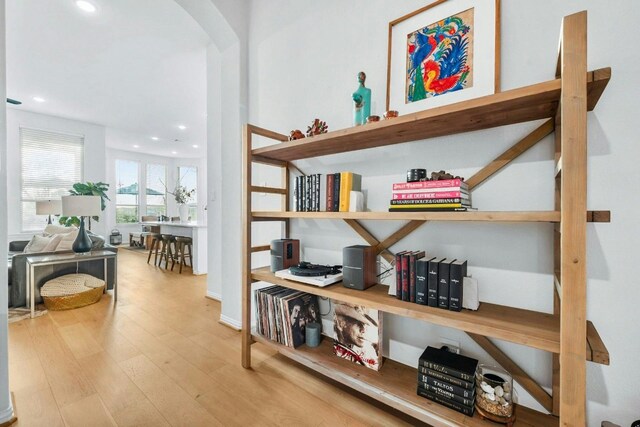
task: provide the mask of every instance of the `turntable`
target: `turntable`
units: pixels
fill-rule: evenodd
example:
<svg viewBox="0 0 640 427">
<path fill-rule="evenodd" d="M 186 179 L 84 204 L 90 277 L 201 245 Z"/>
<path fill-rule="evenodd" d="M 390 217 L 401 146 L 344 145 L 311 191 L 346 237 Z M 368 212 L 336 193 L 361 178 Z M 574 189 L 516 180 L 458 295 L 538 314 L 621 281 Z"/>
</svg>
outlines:
<svg viewBox="0 0 640 427">
<path fill-rule="evenodd" d="M 341 270 L 341 266 L 332 266 L 312 264 L 307 262 L 301 262 L 301 263 L 288 269 L 281 270 L 274 273 L 277 277 L 321 287 L 327 286 L 333 284 L 342 280 L 343 276 Z"/>
</svg>

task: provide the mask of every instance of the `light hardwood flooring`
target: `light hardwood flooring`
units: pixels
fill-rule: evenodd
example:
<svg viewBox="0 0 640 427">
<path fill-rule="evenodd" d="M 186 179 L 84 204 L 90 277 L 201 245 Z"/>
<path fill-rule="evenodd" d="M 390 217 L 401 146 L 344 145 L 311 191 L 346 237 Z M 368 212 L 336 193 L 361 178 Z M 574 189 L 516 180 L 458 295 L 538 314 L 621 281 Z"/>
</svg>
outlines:
<svg viewBox="0 0 640 427">
<path fill-rule="evenodd" d="M 253 346 L 253 370 L 244 370 L 240 364 L 240 334 L 218 323 L 221 303 L 205 298 L 206 277 L 167 271 L 146 264 L 146 254 L 121 249 L 119 253 L 119 300 L 115 308 L 110 294 L 104 295 L 99 303 L 76 310 L 49 313 L 44 316 L 11 324 L 9 328 L 10 387 L 14 394 L 19 427 L 34 426 L 252 426 L 308 426 L 387 426 L 417 424 L 405 417 L 323 378 L 259 344 Z"/>
</svg>

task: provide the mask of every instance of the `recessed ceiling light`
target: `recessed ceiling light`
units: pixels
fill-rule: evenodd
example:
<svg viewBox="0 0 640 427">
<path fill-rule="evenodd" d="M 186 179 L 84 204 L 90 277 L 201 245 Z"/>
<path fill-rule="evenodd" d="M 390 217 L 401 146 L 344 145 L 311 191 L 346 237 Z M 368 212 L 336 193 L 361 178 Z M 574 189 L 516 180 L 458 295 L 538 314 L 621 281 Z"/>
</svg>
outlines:
<svg viewBox="0 0 640 427">
<path fill-rule="evenodd" d="M 186 126 L 184 125 L 178 125 L 178 128 L 181 130 L 186 130 Z"/>
<path fill-rule="evenodd" d="M 76 6 L 82 10 L 89 13 L 93 13 L 97 10 L 96 6 L 89 2 L 90 1 L 82 0 L 77 0 L 76 2 Z"/>
<path fill-rule="evenodd" d="M 133 145 L 134 148 L 139 148 L 139 145 Z"/>
<path fill-rule="evenodd" d="M 193 148 L 197 148 L 200 146 L 196 145 L 192 145 Z"/>
<path fill-rule="evenodd" d="M 37 102 L 41 103 L 45 102 L 45 99 L 41 97 L 36 96 L 32 98 L 34 99 L 33 100 Z"/>
<path fill-rule="evenodd" d="M 154 136 L 150 138 L 153 140 L 156 141 L 160 140 L 159 139 L 159 138 L 155 136 Z"/>
<path fill-rule="evenodd" d="M 172 154 L 175 154 L 173 155 L 177 154 L 177 151 L 172 151 Z"/>
</svg>

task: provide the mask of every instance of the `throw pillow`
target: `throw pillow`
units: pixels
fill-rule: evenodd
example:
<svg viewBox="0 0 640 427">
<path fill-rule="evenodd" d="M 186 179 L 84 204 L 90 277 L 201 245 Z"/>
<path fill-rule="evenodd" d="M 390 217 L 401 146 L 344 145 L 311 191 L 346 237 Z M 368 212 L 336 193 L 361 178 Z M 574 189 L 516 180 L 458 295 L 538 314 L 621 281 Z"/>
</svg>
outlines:
<svg viewBox="0 0 640 427">
<path fill-rule="evenodd" d="M 60 242 L 64 236 L 63 234 L 57 234 L 50 237 L 50 241 L 47 245 L 42 251 L 43 252 L 52 252 L 56 250 Z"/>
<path fill-rule="evenodd" d="M 34 253 L 43 252 L 44 250 L 51 241 L 53 237 L 34 235 L 30 241 L 24 249 L 24 253 Z"/>
<path fill-rule="evenodd" d="M 69 227 L 58 225 L 53 224 L 49 224 L 44 228 L 44 233 L 49 235 L 62 234 L 67 234 L 73 232 L 73 230 L 77 230 L 77 228 L 72 226 L 73 227 Z"/>
<path fill-rule="evenodd" d="M 71 251 L 73 243 L 78 235 L 78 230 L 77 228 L 67 234 L 63 234 L 61 240 L 56 248 L 55 252 L 64 251 Z"/>
</svg>

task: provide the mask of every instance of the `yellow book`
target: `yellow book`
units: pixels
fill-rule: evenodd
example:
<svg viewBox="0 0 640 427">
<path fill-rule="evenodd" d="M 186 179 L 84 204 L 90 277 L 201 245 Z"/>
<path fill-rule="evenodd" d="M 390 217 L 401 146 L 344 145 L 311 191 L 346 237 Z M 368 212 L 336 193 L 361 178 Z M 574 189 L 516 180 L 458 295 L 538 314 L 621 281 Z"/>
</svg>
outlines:
<svg viewBox="0 0 640 427">
<path fill-rule="evenodd" d="M 361 191 L 361 176 L 352 172 L 341 172 L 340 175 L 339 212 L 349 212 L 350 204 L 350 191 Z"/>
<path fill-rule="evenodd" d="M 340 172 L 340 182 L 339 205 L 339 212 L 349 212 L 350 192 L 352 187 L 353 177 L 353 172 Z"/>
</svg>

